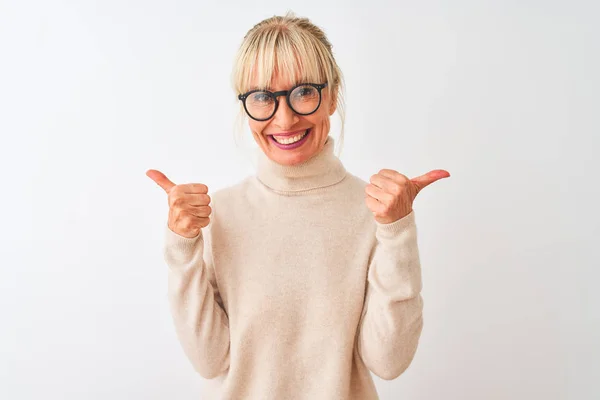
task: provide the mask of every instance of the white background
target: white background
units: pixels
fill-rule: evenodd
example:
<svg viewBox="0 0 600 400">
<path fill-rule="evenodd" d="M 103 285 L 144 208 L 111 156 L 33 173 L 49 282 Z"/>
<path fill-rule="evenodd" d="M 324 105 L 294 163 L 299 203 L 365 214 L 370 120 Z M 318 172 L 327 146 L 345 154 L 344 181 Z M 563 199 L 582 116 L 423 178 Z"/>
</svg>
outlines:
<svg viewBox="0 0 600 400">
<path fill-rule="evenodd" d="M 424 278 L 425 328 L 412 366 L 396 381 L 375 380 L 382 399 L 438 400 L 555 399 L 591 400 L 600 398 L 599 238 L 598 187 L 600 43 L 599 7 L 592 2 L 522 1 L 375 2 L 273 1 L 216 2 L 196 1 L 0 1 L 0 225 L 0 399 L 198 399 L 204 382 L 186 360 L 174 334 L 166 301 L 166 269 L 161 250 L 167 207 L 165 194 L 144 175 L 147 168 L 161 169 L 176 182 L 203 182 L 214 191 L 252 174 L 252 139 L 244 129 L 245 143 L 235 146 L 234 131 L 237 103 L 229 81 L 234 54 L 245 32 L 262 19 L 291 9 L 325 29 L 346 78 L 348 114 L 345 146 L 341 157 L 348 170 L 366 180 L 381 168 L 393 168 L 411 177 L 441 167 L 453 175 L 429 187 L 415 200 Z M 340 126 L 336 115 L 332 135 L 337 138 Z"/>
</svg>

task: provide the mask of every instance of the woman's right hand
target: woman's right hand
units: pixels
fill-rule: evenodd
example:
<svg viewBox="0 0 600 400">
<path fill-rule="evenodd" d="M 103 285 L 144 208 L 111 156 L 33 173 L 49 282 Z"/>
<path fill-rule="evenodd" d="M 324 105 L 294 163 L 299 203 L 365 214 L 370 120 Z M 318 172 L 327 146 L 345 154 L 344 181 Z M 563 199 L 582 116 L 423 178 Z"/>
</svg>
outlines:
<svg viewBox="0 0 600 400">
<path fill-rule="evenodd" d="M 211 199 L 208 194 L 208 189 L 206 185 L 197 183 L 190 184 L 176 185 L 165 176 L 162 172 L 155 170 L 147 170 L 146 175 L 164 189 L 168 196 L 169 211 L 168 224 L 170 230 L 186 238 L 193 238 L 199 235 L 201 228 L 206 227 L 209 223 L 212 210 L 209 204 Z"/>
</svg>

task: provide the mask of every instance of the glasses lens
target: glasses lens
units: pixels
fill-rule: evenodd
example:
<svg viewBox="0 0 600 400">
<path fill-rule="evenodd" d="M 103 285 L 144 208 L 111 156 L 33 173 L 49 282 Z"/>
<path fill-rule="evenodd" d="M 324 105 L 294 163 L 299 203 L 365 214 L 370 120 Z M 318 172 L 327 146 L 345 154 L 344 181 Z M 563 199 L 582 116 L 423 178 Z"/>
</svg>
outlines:
<svg viewBox="0 0 600 400">
<path fill-rule="evenodd" d="M 291 105 L 295 112 L 302 114 L 308 114 L 314 112 L 318 107 L 320 103 L 320 94 L 319 90 L 312 86 L 308 85 L 304 85 L 298 87 L 294 89 L 290 95 L 290 101 Z"/>
<path fill-rule="evenodd" d="M 248 112 L 253 118 L 260 119 L 267 119 L 272 115 L 275 108 L 275 101 L 273 97 L 268 93 L 259 91 L 250 94 L 246 99 L 246 107 Z"/>
</svg>

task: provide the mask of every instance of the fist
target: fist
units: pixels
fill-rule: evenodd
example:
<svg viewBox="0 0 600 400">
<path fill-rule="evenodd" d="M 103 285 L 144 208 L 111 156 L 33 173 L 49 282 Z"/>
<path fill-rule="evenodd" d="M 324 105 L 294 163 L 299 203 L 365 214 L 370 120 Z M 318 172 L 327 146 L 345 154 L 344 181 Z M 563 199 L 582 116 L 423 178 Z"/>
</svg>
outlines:
<svg viewBox="0 0 600 400">
<path fill-rule="evenodd" d="M 412 210 L 413 202 L 418 193 L 424 188 L 434 182 L 440 179 L 449 177 L 450 175 L 446 170 L 434 170 L 421 176 L 411 179 L 394 170 L 382 169 L 379 173 L 372 176 L 369 184 L 365 187 L 366 197 L 366 204 L 374 216 L 376 221 L 383 224 L 388 224 L 396 221 L 409 214 Z"/>
<path fill-rule="evenodd" d="M 147 170 L 146 175 L 161 187 L 167 193 L 169 207 L 168 226 L 170 230 L 186 238 L 193 238 L 199 235 L 201 228 L 206 227 L 209 223 L 212 209 L 209 205 L 211 199 L 209 195 L 207 186 L 197 183 L 177 185 L 172 182 L 162 173 L 156 170 Z"/>
</svg>

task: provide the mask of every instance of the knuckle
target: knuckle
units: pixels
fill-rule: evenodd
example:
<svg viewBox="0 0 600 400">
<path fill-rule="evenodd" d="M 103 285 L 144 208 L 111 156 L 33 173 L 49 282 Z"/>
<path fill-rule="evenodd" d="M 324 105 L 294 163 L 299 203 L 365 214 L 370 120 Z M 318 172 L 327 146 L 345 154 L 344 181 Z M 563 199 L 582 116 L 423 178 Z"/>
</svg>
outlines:
<svg viewBox="0 0 600 400">
<path fill-rule="evenodd" d="M 200 183 L 190 183 L 188 184 L 182 185 L 186 191 L 198 194 L 199 193 L 207 193 L 209 188 L 205 185 Z"/>
<path fill-rule="evenodd" d="M 176 196 L 180 196 L 183 192 L 183 188 L 181 187 L 184 185 L 175 185 L 170 191 L 170 195 Z"/>
<path fill-rule="evenodd" d="M 182 227 L 188 230 L 194 228 L 194 223 L 193 219 L 189 216 L 187 216 L 182 219 L 182 224 L 181 222 Z"/>
<path fill-rule="evenodd" d="M 181 196 L 174 196 L 172 202 L 172 206 L 177 207 L 182 207 L 185 203 L 184 198 Z"/>
<path fill-rule="evenodd" d="M 177 225 L 178 225 L 183 229 L 188 229 L 189 227 L 190 222 L 188 218 L 184 217 L 180 217 L 178 222 Z"/>
</svg>

